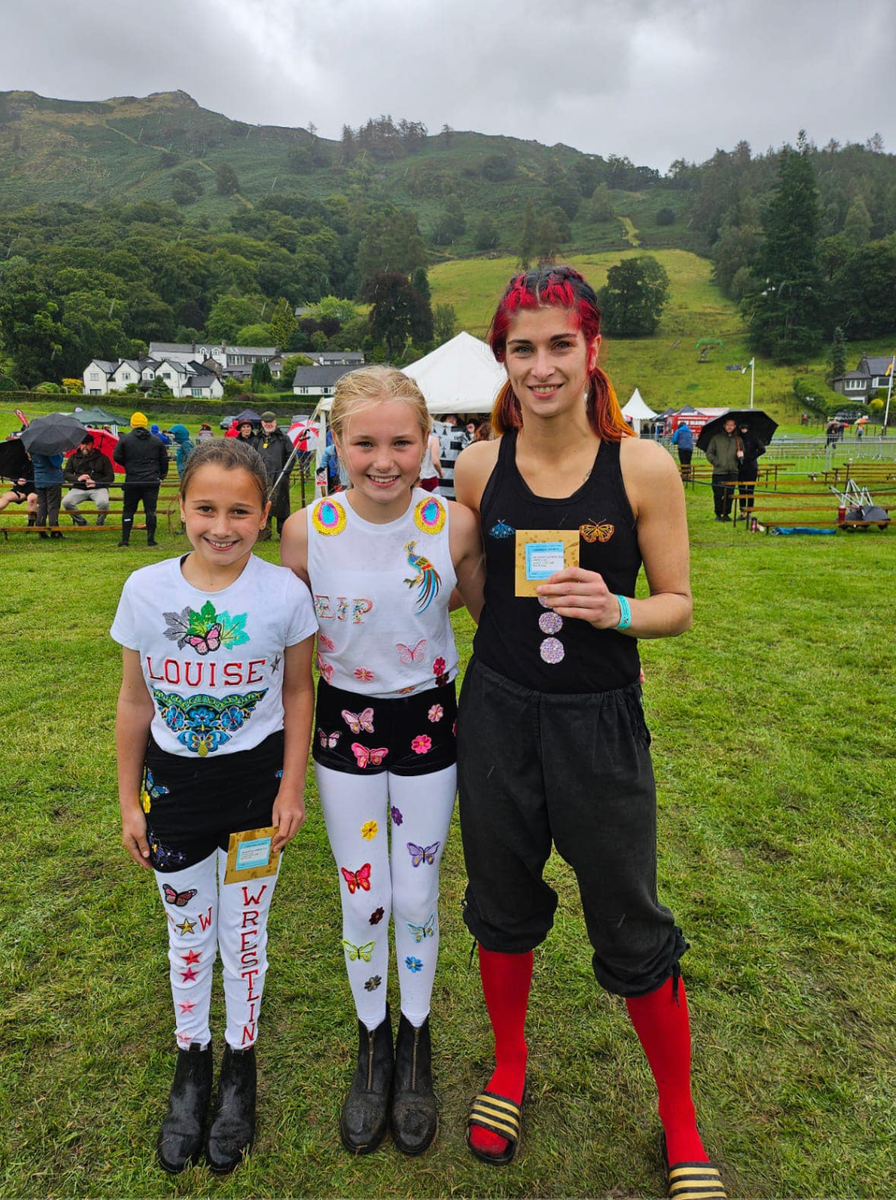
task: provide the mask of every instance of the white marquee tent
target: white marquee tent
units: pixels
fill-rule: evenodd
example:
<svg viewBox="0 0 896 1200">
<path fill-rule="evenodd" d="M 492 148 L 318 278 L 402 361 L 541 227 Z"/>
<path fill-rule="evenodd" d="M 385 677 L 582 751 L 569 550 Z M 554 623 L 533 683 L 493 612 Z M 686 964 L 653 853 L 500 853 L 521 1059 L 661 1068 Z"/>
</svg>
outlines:
<svg viewBox="0 0 896 1200">
<path fill-rule="evenodd" d="M 637 387 L 628 401 L 621 411 L 624 417 L 631 420 L 635 432 L 640 435 L 642 421 L 653 419 L 658 415 L 645 403 Z"/>
</svg>

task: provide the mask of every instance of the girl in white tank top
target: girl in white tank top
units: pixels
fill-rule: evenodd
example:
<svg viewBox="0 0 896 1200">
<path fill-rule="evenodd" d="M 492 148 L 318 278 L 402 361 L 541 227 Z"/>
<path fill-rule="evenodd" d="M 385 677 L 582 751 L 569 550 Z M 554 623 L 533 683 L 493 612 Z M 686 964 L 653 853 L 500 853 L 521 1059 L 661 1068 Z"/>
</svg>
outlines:
<svg viewBox="0 0 896 1200">
<path fill-rule="evenodd" d="M 358 1064 L 339 1124 L 343 1143 L 353 1154 L 375 1150 L 391 1120 L 394 1143 L 406 1154 L 422 1153 L 436 1136 L 437 1118 L 431 1075 L 429 1011 L 439 943 L 438 879 L 455 797 L 456 676 L 458 663 L 448 606 L 456 585 L 475 618 L 481 605 L 481 549 L 477 521 L 467 509 L 414 487 L 427 451 L 431 422 L 417 385 L 395 369 L 376 367 L 350 373 L 338 383 L 331 418 L 335 444 L 353 485 L 348 491 L 313 503 L 286 523 L 281 558 L 311 587 L 318 624 L 317 664 L 320 675 L 313 747 L 318 790 L 338 873 L 343 916 L 342 946 L 358 1019 Z M 394 920 L 401 1006 L 395 1050 L 386 999 L 390 915 Z"/>
</svg>

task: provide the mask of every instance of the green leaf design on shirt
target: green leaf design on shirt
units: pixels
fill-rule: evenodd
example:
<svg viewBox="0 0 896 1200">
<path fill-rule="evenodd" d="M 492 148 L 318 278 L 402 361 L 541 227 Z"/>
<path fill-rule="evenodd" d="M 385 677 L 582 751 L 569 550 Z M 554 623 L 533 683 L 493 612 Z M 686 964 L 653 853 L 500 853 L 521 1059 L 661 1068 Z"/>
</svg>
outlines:
<svg viewBox="0 0 896 1200">
<path fill-rule="evenodd" d="M 240 645 L 249 641 L 250 637 L 244 630 L 247 614 L 241 614 L 232 617 L 228 612 L 222 611 L 216 618 L 221 627 L 221 642 L 227 648 Z"/>
</svg>

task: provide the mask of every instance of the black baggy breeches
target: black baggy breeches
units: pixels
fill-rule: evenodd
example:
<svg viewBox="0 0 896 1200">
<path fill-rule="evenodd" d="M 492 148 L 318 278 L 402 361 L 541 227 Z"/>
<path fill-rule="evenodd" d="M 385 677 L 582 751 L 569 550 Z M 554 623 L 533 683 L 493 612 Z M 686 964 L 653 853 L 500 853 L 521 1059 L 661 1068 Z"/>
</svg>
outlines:
<svg viewBox="0 0 896 1200">
<path fill-rule="evenodd" d="M 639 684 L 603 693 L 576 695 L 540 693 L 512 682 L 474 659 L 468 668 L 461 693 L 458 722 L 458 772 L 460 820 L 468 880 L 463 920 L 484 949 L 508 953 L 525 952 L 544 941 L 552 925 L 558 896 L 542 877 L 553 844 L 576 873 L 597 981 L 611 993 L 634 997 L 654 991 L 674 972 L 687 945 L 669 910 L 658 902 L 656 879 L 656 794 Z"/>
</svg>

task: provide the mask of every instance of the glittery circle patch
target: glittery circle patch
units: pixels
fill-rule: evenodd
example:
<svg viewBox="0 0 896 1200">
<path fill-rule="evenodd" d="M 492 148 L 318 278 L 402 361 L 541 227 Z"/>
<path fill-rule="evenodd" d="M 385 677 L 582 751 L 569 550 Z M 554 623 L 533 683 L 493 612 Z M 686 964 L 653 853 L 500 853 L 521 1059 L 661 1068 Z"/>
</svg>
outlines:
<svg viewBox="0 0 896 1200">
<path fill-rule="evenodd" d="M 346 514 L 342 507 L 331 500 L 323 499 L 312 509 L 312 522 L 315 528 L 320 534 L 329 536 L 341 534 L 346 526 Z"/>
<path fill-rule="evenodd" d="M 542 614 L 539 619 L 538 623 L 541 631 L 546 634 L 556 634 L 562 629 L 563 623 L 562 617 L 554 611 L 550 611 Z"/>
<path fill-rule="evenodd" d="M 414 520 L 417 527 L 422 533 L 437 534 L 444 528 L 446 515 L 443 505 L 436 498 L 430 497 L 417 502 L 414 512 Z"/>
<path fill-rule="evenodd" d="M 554 665 L 560 663 L 563 659 L 565 655 L 565 649 L 562 643 L 557 639 L 553 637 L 548 637 L 541 643 L 540 650 L 540 656 L 546 663 Z"/>
<path fill-rule="evenodd" d="M 538 603 L 544 608 L 550 608 L 550 604 L 545 598 L 541 596 L 537 596 Z"/>
</svg>

